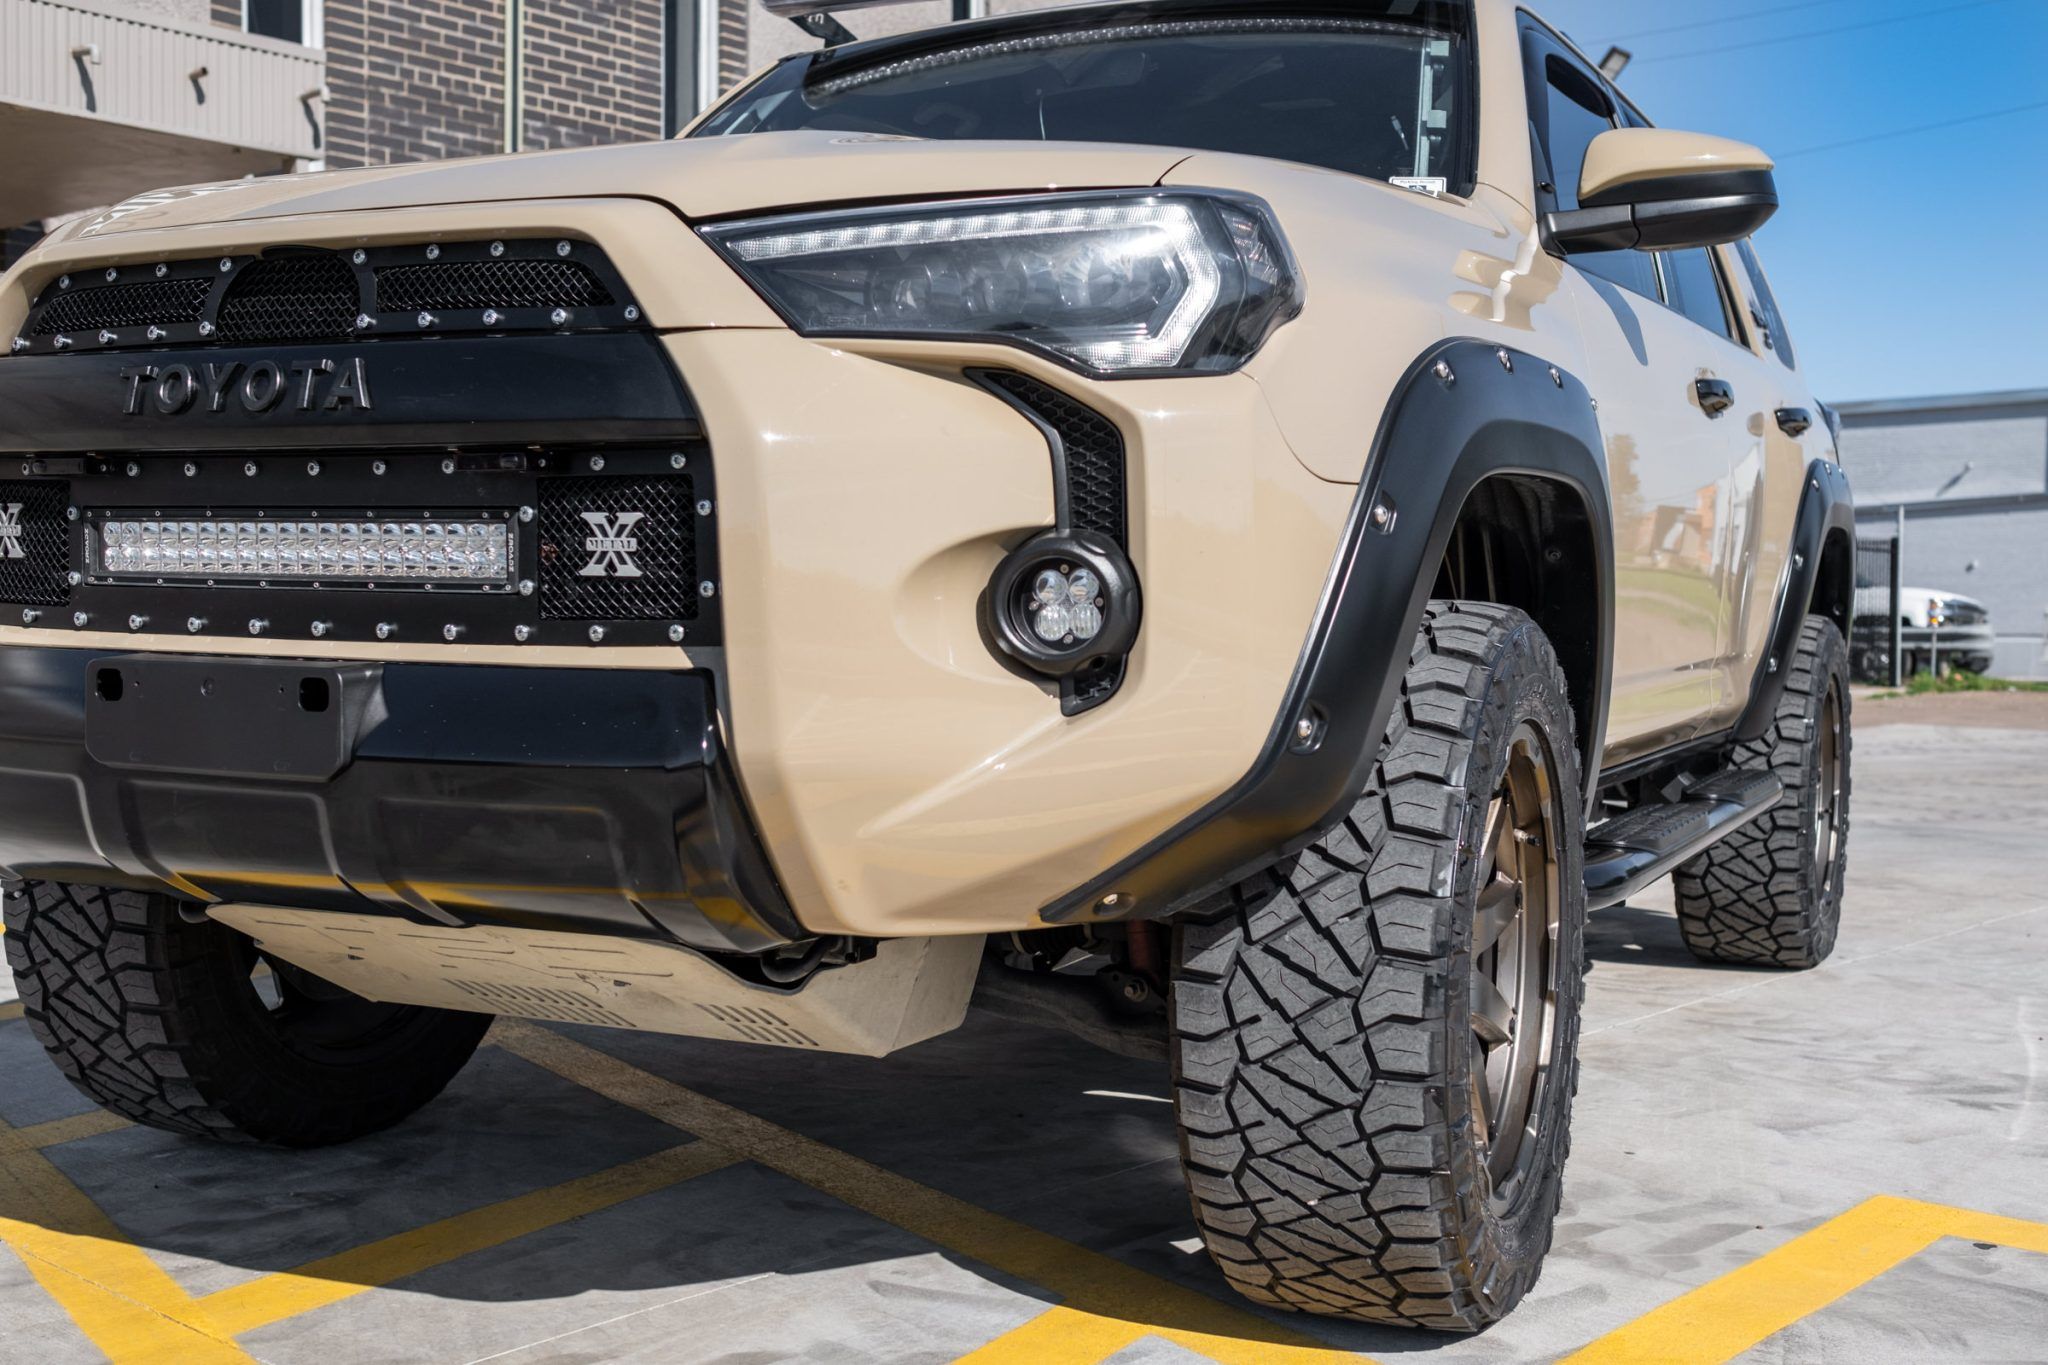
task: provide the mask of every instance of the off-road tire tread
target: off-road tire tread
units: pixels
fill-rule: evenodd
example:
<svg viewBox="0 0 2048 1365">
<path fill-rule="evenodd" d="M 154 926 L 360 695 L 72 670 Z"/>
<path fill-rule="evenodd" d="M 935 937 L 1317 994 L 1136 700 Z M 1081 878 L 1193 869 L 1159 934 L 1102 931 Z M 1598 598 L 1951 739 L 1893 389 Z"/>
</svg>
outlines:
<svg viewBox="0 0 2048 1365">
<path fill-rule="evenodd" d="M 1853 725 L 1847 725 L 1850 700 L 1847 648 L 1836 624 L 1815 615 L 1805 620 L 1773 722 L 1762 738 L 1736 746 L 1728 760 L 1733 767 L 1775 772 L 1787 793 L 1777 807 L 1675 870 L 1675 901 L 1681 933 L 1690 951 L 1702 961 L 1799 969 L 1815 967 L 1831 953 L 1837 939 L 1847 838 Z M 1823 703 L 1831 680 L 1839 689 L 1847 735 L 1840 757 L 1842 772 L 1841 850 L 1830 890 L 1814 886 L 1812 845 Z"/>
<path fill-rule="evenodd" d="M 1471 933 L 1467 887 L 1456 885 L 1461 840 L 1478 838 L 1468 801 L 1482 814 L 1492 793 L 1466 790 L 1477 726 L 1501 723 L 1511 673 L 1547 678 L 1563 721 L 1554 761 L 1569 767 L 1565 804 L 1580 803 L 1565 678 L 1547 639 L 1522 611 L 1488 604 L 1434 602 L 1428 607 L 1371 782 L 1350 816 L 1302 853 L 1208 901 L 1176 921 L 1171 1041 L 1183 1158 L 1196 1221 L 1212 1256 L 1234 1288 L 1260 1305 L 1373 1322 L 1470 1333 L 1505 1315 L 1535 1281 L 1558 1204 L 1575 1067 L 1582 937 L 1569 936 L 1573 958 L 1560 992 L 1557 1132 L 1553 1168 L 1544 1174 L 1536 1242 L 1504 1255 L 1471 1209 L 1475 1169 L 1451 1158 L 1454 1143 L 1472 1144 L 1468 1105 L 1446 1103 L 1465 1072 L 1445 1054 L 1446 1004 L 1450 963 Z M 1571 856 L 1559 872 L 1582 880 L 1573 820 Z"/>
<path fill-rule="evenodd" d="M 292 1066 L 246 1026 L 246 1010 L 228 994 L 235 976 L 222 962 L 234 932 L 214 923 L 188 921 L 169 897 L 118 889 L 29 881 L 5 885 L 5 951 L 31 1031 L 72 1084 L 103 1108 L 144 1126 L 229 1143 L 267 1142 L 300 1148 L 338 1143 L 389 1127 L 434 1098 L 474 1052 L 490 1022 L 483 1016 L 423 1010 L 405 1039 L 352 1067 L 311 1072 Z"/>
</svg>

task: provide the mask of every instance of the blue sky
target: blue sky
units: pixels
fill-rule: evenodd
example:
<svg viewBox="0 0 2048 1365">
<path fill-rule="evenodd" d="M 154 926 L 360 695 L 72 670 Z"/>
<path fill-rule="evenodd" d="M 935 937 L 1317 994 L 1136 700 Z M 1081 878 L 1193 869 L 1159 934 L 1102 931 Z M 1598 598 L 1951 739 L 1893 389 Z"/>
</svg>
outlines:
<svg viewBox="0 0 2048 1365">
<path fill-rule="evenodd" d="M 1779 159 L 1780 212 L 1756 240 L 1818 395 L 1831 401 L 2048 387 L 2048 0 L 1532 0 L 1531 6 L 1598 59 L 1612 42 L 1636 54 L 1620 84 L 1657 124 L 1755 142 Z M 1845 147 L 1843 143 L 2031 104 L 2028 111 Z"/>
</svg>

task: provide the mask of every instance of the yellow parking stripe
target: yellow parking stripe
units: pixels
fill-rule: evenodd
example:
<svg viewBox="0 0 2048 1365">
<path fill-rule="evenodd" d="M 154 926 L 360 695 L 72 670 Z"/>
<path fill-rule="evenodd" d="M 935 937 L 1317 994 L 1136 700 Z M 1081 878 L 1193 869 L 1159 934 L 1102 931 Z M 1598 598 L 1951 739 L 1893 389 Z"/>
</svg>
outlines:
<svg viewBox="0 0 2048 1365">
<path fill-rule="evenodd" d="M 320 1260 L 216 1292 L 199 1300 L 216 1320 L 237 1335 L 319 1308 L 467 1256 L 608 1208 L 733 1164 L 735 1157 L 705 1142 L 671 1148 L 611 1169 L 459 1215 Z"/>
<path fill-rule="evenodd" d="M 86 1113 L 29 1126 L 17 1130 L 16 1137 L 23 1145 L 38 1151 L 133 1126 L 129 1120 L 103 1110 L 96 1109 Z"/>
<path fill-rule="evenodd" d="M 193 1365 L 251 1361 L 226 1332 L 142 1250 L 128 1241 L 103 1211 L 13 1129 L 0 1123 L 0 1240 L 10 1247 L 95 1346 L 113 1361 L 173 1361 Z"/>
<path fill-rule="evenodd" d="M 1753 1261 L 1649 1313 L 1568 1358 L 1567 1365 L 1700 1365 L 1732 1359 L 1949 1236 L 2048 1254 L 2048 1225 L 1882 1195 L 1870 1200 Z"/>
<path fill-rule="evenodd" d="M 23 1006 L 19 1000 L 0 1004 L 0 1021 L 12 1020 L 21 1018 L 23 1014 Z"/>
<path fill-rule="evenodd" d="M 1049 1326 L 1071 1329 L 1086 1349 L 1075 1357 L 1064 1354 L 1038 1319 L 1018 1330 L 1041 1347 L 1034 1360 L 1102 1359 L 1086 1353 L 1111 1342 L 1114 1350 L 1154 1334 L 1230 1365 L 1329 1365 L 1360 1360 L 1292 1329 L 968 1203 L 662 1079 L 607 1054 L 531 1024 L 502 1020 L 492 1036 L 499 1046 L 592 1091 L 655 1117 L 930 1241 L 1058 1295 L 1066 1312 Z"/>
<path fill-rule="evenodd" d="M 1063 1362 L 1067 1365 L 1096 1365 L 1152 1333 L 1141 1329 L 1135 1336 L 1131 1324 L 1065 1306 L 1056 1306 L 978 1349 L 958 1358 L 953 1365 L 1046 1365 L 1050 1362 Z"/>
</svg>

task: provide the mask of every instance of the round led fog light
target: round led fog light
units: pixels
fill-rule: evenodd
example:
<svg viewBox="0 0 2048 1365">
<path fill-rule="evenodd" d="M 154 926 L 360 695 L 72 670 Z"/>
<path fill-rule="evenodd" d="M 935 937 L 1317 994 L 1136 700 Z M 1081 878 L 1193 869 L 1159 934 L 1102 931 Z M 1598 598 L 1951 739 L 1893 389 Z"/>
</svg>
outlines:
<svg viewBox="0 0 2048 1365">
<path fill-rule="evenodd" d="M 1032 671 L 1051 677 L 1064 677 L 1096 660 L 1127 653 L 1137 632 L 1139 601 L 1135 577 L 1121 550 L 1105 538 L 1088 532 L 1053 531 L 1037 537 L 1009 555 L 996 572 L 985 600 L 990 637 L 1006 657 Z"/>
</svg>

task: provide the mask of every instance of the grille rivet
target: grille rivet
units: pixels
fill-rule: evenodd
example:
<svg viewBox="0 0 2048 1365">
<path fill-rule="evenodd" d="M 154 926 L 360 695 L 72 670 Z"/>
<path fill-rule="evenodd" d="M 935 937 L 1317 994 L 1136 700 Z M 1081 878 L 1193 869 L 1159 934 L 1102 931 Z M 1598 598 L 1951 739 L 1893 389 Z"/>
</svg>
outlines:
<svg viewBox="0 0 2048 1365">
<path fill-rule="evenodd" d="M 535 586 L 532 580 L 528 579 L 521 579 L 517 586 L 518 591 L 521 596 L 532 596 Z"/>
<path fill-rule="evenodd" d="M 429 328 L 435 325 L 437 320 L 430 312 L 422 311 L 417 316 L 417 325 L 423 329 Z"/>
<path fill-rule="evenodd" d="M 374 329 L 377 320 L 365 313 L 359 313 L 355 320 L 355 328 L 360 331 Z"/>
<path fill-rule="evenodd" d="M 125 472 L 127 476 L 131 478 L 138 477 L 141 472 L 141 466 L 135 462 L 131 462 L 126 465 Z"/>
<path fill-rule="evenodd" d="M 73 626 L 83 628 L 89 620 L 88 614 L 83 611 L 77 611 L 73 613 L 72 620 Z"/>
<path fill-rule="evenodd" d="M 589 458 L 589 468 L 594 472 L 601 471 L 605 466 L 605 459 L 600 455 L 594 455 Z"/>
<path fill-rule="evenodd" d="M 215 325 L 209 321 L 200 321 L 198 328 L 199 332 L 203 337 L 212 335 L 215 330 Z"/>
<path fill-rule="evenodd" d="M 327 634 L 331 626 L 327 621 L 316 620 L 310 624 L 310 633 L 316 638 L 322 638 Z"/>
<path fill-rule="evenodd" d="M 352 263 L 358 265 L 364 264 L 367 260 L 367 254 L 365 250 L 359 248 L 353 251 L 351 257 Z"/>
<path fill-rule="evenodd" d="M 425 253 L 427 260 L 437 260 L 441 253 L 440 247 L 436 244 L 431 244 L 426 247 Z"/>
<path fill-rule="evenodd" d="M 518 510 L 518 519 L 524 523 L 529 523 L 534 519 L 535 511 L 531 505 L 522 505 Z"/>
<path fill-rule="evenodd" d="M 158 340 L 163 338 L 166 334 L 163 328 L 152 323 L 147 329 L 146 334 L 147 339 L 152 340 Z"/>
<path fill-rule="evenodd" d="M 306 468 L 309 476 L 318 476 L 321 472 L 322 467 L 318 461 L 309 461 Z"/>
<path fill-rule="evenodd" d="M 713 509 L 713 505 L 709 499 L 702 499 L 697 502 L 696 507 L 697 513 L 701 516 L 709 516 Z"/>
<path fill-rule="evenodd" d="M 588 637 L 592 644 L 600 643 L 605 637 L 605 628 L 600 625 L 591 625 L 588 630 Z"/>
<path fill-rule="evenodd" d="M 226 273 L 232 269 L 232 262 L 231 258 L 222 258 L 219 262 L 219 270 Z"/>
<path fill-rule="evenodd" d="M 514 627 L 513 633 L 515 641 L 522 643 L 526 642 L 531 636 L 532 628 L 525 624 L 519 624 Z"/>
<path fill-rule="evenodd" d="M 67 582 L 72 586 L 76 586 L 83 581 L 83 575 L 79 571 L 73 570 L 67 573 Z"/>
<path fill-rule="evenodd" d="M 102 329 L 98 335 L 98 341 L 102 344 L 109 344 L 118 340 L 118 335 L 110 330 Z"/>
<path fill-rule="evenodd" d="M 560 308 L 555 308 L 550 315 L 550 320 L 554 325 L 559 326 L 566 324 L 569 319 L 569 314 L 567 310 Z"/>
<path fill-rule="evenodd" d="M 558 256 L 565 257 L 571 254 L 572 247 L 568 241 L 558 241 L 555 248 Z"/>
<path fill-rule="evenodd" d="M 716 590 L 715 585 L 711 580 L 704 580 L 697 586 L 701 597 L 709 598 L 713 596 Z"/>
<path fill-rule="evenodd" d="M 685 627 L 680 624 L 671 624 L 668 629 L 668 637 L 672 643 L 681 643 L 685 637 Z"/>
<path fill-rule="evenodd" d="M 445 641 L 454 642 L 460 637 L 464 629 L 460 624 L 449 623 L 443 625 L 442 634 Z"/>
<path fill-rule="evenodd" d="M 17 336 L 13 339 L 12 346 L 12 350 L 18 352 L 27 348 L 30 343 L 26 337 Z"/>
<path fill-rule="evenodd" d="M 259 473 L 259 467 L 254 461 L 244 463 L 244 476 L 253 477 Z"/>
<path fill-rule="evenodd" d="M 55 348 L 60 350 L 69 348 L 72 344 L 70 336 L 60 334 L 54 338 L 54 343 Z"/>
<path fill-rule="evenodd" d="M 456 461 L 451 457 L 442 459 L 440 463 L 441 471 L 445 474 L 453 474 L 456 470 Z"/>
<path fill-rule="evenodd" d="M 670 461 L 672 468 L 681 469 L 685 467 L 687 462 L 686 456 L 681 453 L 675 453 L 670 456 Z"/>
<path fill-rule="evenodd" d="M 268 620 L 261 618 L 251 618 L 248 622 L 248 631 L 253 636 L 261 635 L 268 626 Z"/>
<path fill-rule="evenodd" d="M 380 476 L 386 473 L 388 466 L 384 460 L 380 459 L 373 461 L 371 468 L 373 475 Z"/>
<path fill-rule="evenodd" d="M 31 625 L 38 619 L 42 613 L 38 610 L 31 608 L 26 608 L 21 612 L 22 620 L 24 625 Z"/>
<path fill-rule="evenodd" d="M 78 509 L 75 505 L 67 507 L 66 512 L 67 521 L 78 521 L 80 514 Z"/>
<path fill-rule="evenodd" d="M 489 246 L 489 254 L 494 257 L 499 257 L 504 254 L 505 248 L 503 241 L 492 241 Z"/>
<path fill-rule="evenodd" d="M 163 263 L 158 263 L 155 267 L 154 273 L 157 278 L 164 278 L 168 273 L 169 268 L 167 264 Z"/>
<path fill-rule="evenodd" d="M 147 623 L 148 619 L 146 615 L 136 614 L 131 614 L 128 619 L 128 628 L 132 631 L 140 631 Z"/>
<path fill-rule="evenodd" d="M 107 282 L 112 283 L 118 279 L 118 269 L 113 267 L 108 267 L 104 273 L 104 277 Z"/>
<path fill-rule="evenodd" d="M 71 281 L 69 275 L 64 275 L 59 278 L 58 283 L 59 290 L 67 290 L 70 286 Z"/>
<path fill-rule="evenodd" d="M 195 477 L 199 472 L 196 464 L 188 461 L 183 466 L 183 474 L 187 477 Z"/>
<path fill-rule="evenodd" d="M 636 306 L 628 305 L 624 310 L 624 317 L 626 321 L 631 322 L 637 321 L 640 316 L 640 312 Z"/>
<path fill-rule="evenodd" d="M 186 627 L 189 633 L 198 633 L 203 630 L 206 624 L 206 619 L 198 616 L 193 616 L 187 618 Z"/>
<path fill-rule="evenodd" d="M 486 309 L 482 315 L 482 321 L 487 326 L 495 326 L 501 319 L 501 315 L 494 309 Z"/>
<path fill-rule="evenodd" d="M 398 629 L 394 623 L 386 622 L 379 622 L 374 630 L 378 640 L 386 640 Z"/>
</svg>

